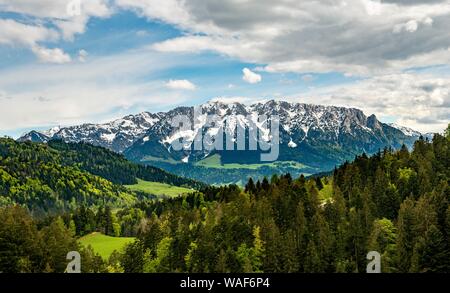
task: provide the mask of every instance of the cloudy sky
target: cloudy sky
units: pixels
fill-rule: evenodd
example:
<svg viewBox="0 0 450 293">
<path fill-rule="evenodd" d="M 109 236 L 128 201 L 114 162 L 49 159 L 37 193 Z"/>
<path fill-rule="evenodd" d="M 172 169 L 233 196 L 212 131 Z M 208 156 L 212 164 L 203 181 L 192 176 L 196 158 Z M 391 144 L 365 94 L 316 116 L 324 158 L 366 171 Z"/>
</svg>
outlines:
<svg viewBox="0 0 450 293">
<path fill-rule="evenodd" d="M 450 1 L 440 0 L 173 0 L 0 0 L 0 135 L 18 136 L 29 129 L 45 129 L 53 126 L 106 121 L 132 113 L 165 111 L 179 105 L 193 105 L 217 98 L 238 100 L 248 102 L 273 98 L 300 102 L 357 107 L 385 122 L 394 122 L 425 132 L 442 131 L 450 119 Z"/>
</svg>

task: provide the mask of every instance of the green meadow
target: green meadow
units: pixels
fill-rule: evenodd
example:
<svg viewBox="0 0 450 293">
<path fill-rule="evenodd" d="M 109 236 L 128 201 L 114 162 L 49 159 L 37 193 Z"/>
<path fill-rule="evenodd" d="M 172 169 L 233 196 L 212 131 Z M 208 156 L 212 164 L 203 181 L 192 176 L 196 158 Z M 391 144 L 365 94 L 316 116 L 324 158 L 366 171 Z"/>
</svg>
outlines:
<svg viewBox="0 0 450 293">
<path fill-rule="evenodd" d="M 193 190 L 188 188 L 175 186 L 163 183 L 155 182 L 151 182 L 138 179 L 138 184 L 132 185 L 126 185 L 127 188 L 134 191 L 140 191 L 144 192 L 158 196 L 164 196 L 175 197 L 185 193 L 193 192 Z"/>
<path fill-rule="evenodd" d="M 94 251 L 100 255 L 103 259 L 107 260 L 111 254 L 115 251 L 120 251 L 129 243 L 135 241 L 135 238 L 131 237 L 115 237 L 109 236 L 96 232 L 90 234 L 80 238 L 79 241 L 82 245 L 86 247 L 90 245 Z"/>
</svg>

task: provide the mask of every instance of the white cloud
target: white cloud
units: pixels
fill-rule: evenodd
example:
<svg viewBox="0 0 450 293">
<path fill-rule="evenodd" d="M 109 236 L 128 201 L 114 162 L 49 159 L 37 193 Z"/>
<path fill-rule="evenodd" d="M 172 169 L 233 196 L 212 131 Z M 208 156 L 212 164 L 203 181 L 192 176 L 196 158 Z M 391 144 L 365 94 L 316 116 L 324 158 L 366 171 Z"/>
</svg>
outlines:
<svg viewBox="0 0 450 293">
<path fill-rule="evenodd" d="M 184 102 L 188 99 L 193 97 L 186 94 L 166 89 L 159 80 L 144 82 L 151 74 L 181 65 L 187 65 L 191 66 L 199 61 L 192 58 L 188 60 L 146 50 L 135 50 L 106 57 L 97 56 L 85 63 L 77 62 L 55 66 L 50 64 L 35 64 L 0 70 L 0 129 L 3 131 L 21 128 L 34 128 L 52 125 L 69 125 L 92 122 L 99 122 L 105 119 L 114 118 L 138 111 L 155 111 L 164 107 L 169 108 Z M 51 100 L 51 102 L 41 102 L 45 100 Z"/>
<path fill-rule="evenodd" d="M 38 18 L 46 18 L 50 20 L 68 20 L 73 19 L 75 15 L 69 12 L 67 7 L 71 4 L 76 3 L 77 0 L 38 0 L 40 1 L 32 0 L 0 0 L 0 10 L 3 11 L 19 13 Z M 79 0 L 80 4 L 80 16 L 91 17 L 106 17 L 110 16 L 112 12 L 111 0 Z"/>
<path fill-rule="evenodd" d="M 10 46 L 26 47 L 30 48 L 37 57 L 40 62 L 49 63 L 67 63 L 71 61 L 71 57 L 59 48 L 49 49 L 38 45 L 39 42 L 48 41 L 53 41 L 58 39 L 58 33 L 54 30 L 38 25 L 30 25 L 21 23 L 14 20 L 6 19 L 0 19 L 0 27 L 2 28 L 0 31 L 0 44 L 4 44 Z"/>
<path fill-rule="evenodd" d="M 33 46 L 32 50 L 38 58 L 40 62 L 49 63 L 62 64 L 71 62 L 71 57 L 60 49 L 59 48 L 49 49 L 37 46 Z"/>
<path fill-rule="evenodd" d="M 437 77 L 429 74 L 409 73 L 392 74 L 377 76 L 365 79 L 355 83 L 319 89 L 314 90 L 304 97 L 291 97 L 292 100 L 300 101 L 310 103 L 345 106 L 346 107 L 355 107 L 364 110 L 366 114 L 375 114 L 382 120 L 395 118 L 398 124 L 408 126 L 423 132 L 442 131 L 448 124 L 450 120 L 450 80 L 449 76 Z"/>
<path fill-rule="evenodd" d="M 405 30 L 408 32 L 413 32 L 417 31 L 418 27 L 418 22 L 416 20 L 412 20 L 408 22 L 405 25 Z"/>
<path fill-rule="evenodd" d="M 57 0 L 42 0 L 38 1 L 32 0 L 0 0 L 0 12 L 11 12 L 21 14 L 28 23 L 21 23 L 15 20 L 9 19 L 0 19 L 0 44 L 4 44 L 12 46 L 23 46 L 27 47 L 33 51 L 41 62 L 64 63 L 69 61 L 70 57 L 59 48 L 53 49 L 48 49 L 39 43 L 46 42 L 56 42 L 62 38 L 67 41 L 72 41 L 75 35 L 84 33 L 88 22 L 90 18 L 95 17 L 103 18 L 108 17 L 112 14 L 109 0 L 97 0 L 81 1 L 81 8 L 79 16 L 70 15 L 67 10 L 67 6 L 74 1 L 70 0 L 65 1 Z"/>
<path fill-rule="evenodd" d="M 249 69 L 247 68 L 242 69 L 243 75 L 242 79 L 247 82 L 251 84 L 255 84 L 261 82 L 262 80 L 262 79 L 261 75 L 257 74 L 253 72 Z"/>
<path fill-rule="evenodd" d="M 63 1 L 59 0 L 42 0 L 38 1 L 32 0 L 16 0 L 12 1 L 8 0 L 0 0 L 0 11 L 14 12 L 23 14 L 40 19 L 45 19 L 50 21 L 58 27 L 60 28 L 65 39 L 72 39 L 74 34 L 79 33 L 83 33 L 88 20 L 92 17 L 96 17 L 103 18 L 108 17 L 112 14 L 111 1 L 107 0 L 80 0 L 80 15 L 71 15 L 67 10 L 68 5 L 74 1 L 72 0 Z"/>
<path fill-rule="evenodd" d="M 415 66 L 415 59 L 426 54 L 435 58 L 427 58 L 426 66 L 446 63 L 446 59 L 440 60 L 442 48 L 450 47 L 450 1 L 438 0 L 431 1 L 369 0 L 324 1 L 310 0 L 297 1 L 291 0 L 274 1 L 270 0 L 248 0 L 244 1 L 228 0 L 219 1 L 211 0 L 170 1 L 163 5 L 165 12 L 169 6 L 175 7 L 173 15 L 166 13 L 157 14 L 159 1 L 123 0 L 118 3 L 126 3 L 126 7 L 150 19 L 162 21 L 176 26 L 186 31 L 184 36 L 166 40 L 153 46 L 157 51 L 174 52 L 190 52 L 213 51 L 247 62 L 264 65 L 267 70 L 274 72 L 331 72 L 336 71 L 356 75 L 386 74 L 403 70 Z M 405 32 L 392 36 L 392 31 Z"/>
<path fill-rule="evenodd" d="M 10 45 L 27 46 L 33 46 L 38 42 L 50 40 L 56 40 L 58 37 L 58 33 L 55 31 L 39 25 L 29 25 L 18 22 L 14 20 L 8 19 L 0 19 L 0 44 Z"/>
<path fill-rule="evenodd" d="M 381 14 L 383 9 L 383 7 L 381 4 L 381 0 L 363 0 L 363 4 L 365 5 L 366 11 L 369 16 L 373 16 L 375 15 L 377 16 Z M 346 4 L 345 7 L 349 5 L 345 2 L 342 2 Z"/>
<path fill-rule="evenodd" d="M 429 17 L 427 17 L 419 21 L 414 19 L 409 21 L 405 23 L 395 25 L 393 31 L 395 33 L 400 33 L 404 31 L 407 32 L 412 33 L 416 32 L 419 28 L 419 26 L 431 27 L 433 24 L 433 19 Z"/>
<path fill-rule="evenodd" d="M 210 103 L 214 103 L 219 102 L 217 103 L 232 104 L 238 103 L 242 104 L 246 104 L 258 102 L 260 101 L 248 97 L 242 96 L 230 96 L 232 97 L 225 96 L 221 96 L 223 97 L 218 97 L 214 98 L 209 101 Z"/>
<path fill-rule="evenodd" d="M 228 0 L 219 1 L 213 0 L 114 0 L 98 0 L 82 1 L 81 15 L 73 17 L 66 13 L 67 1 L 53 0 L 36 1 L 32 0 L 0 0 L 0 10 L 21 13 L 37 18 L 44 23 L 51 22 L 65 40 L 73 40 L 74 35 L 84 33 L 89 19 L 93 17 L 107 18 L 119 9 L 128 9 L 143 17 L 173 25 L 182 30 L 184 36 L 166 40 L 153 46 L 157 51 L 172 52 L 191 52 L 212 51 L 248 62 L 262 65 L 267 70 L 273 72 L 329 72 L 338 71 L 346 74 L 363 75 L 397 72 L 415 66 L 415 60 L 425 54 L 430 56 L 422 66 L 445 64 L 450 54 L 444 60 L 437 58 L 442 56 L 441 49 L 450 47 L 450 0 L 413 1 L 395 0 L 350 0 L 342 1 L 326 0 L 322 1 L 312 0 L 297 1 L 293 0 L 248 0 L 244 1 Z M 392 31 L 397 33 L 393 38 Z"/>
<path fill-rule="evenodd" d="M 196 88 L 196 86 L 191 82 L 187 80 L 170 80 L 166 83 L 166 87 L 171 89 L 178 90 L 195 90 Z"/>
</svg>

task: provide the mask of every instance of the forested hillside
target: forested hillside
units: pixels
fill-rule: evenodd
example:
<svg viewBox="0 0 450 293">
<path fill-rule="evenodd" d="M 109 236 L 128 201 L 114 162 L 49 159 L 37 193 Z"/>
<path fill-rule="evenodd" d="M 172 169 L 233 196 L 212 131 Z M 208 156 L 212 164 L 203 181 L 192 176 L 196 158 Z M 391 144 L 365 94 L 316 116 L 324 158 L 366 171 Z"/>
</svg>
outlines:
<svg viewBox="0 0 450 293">
<path fill-rule="evenodd" d="M 183 199 L 173 200 L 171 204 L 154 202 L 145 208 L 150 217 L 139 233 L 140 241 L 128 247 L 122 262 L 123 269 L 128 272 L 172 272 L 176 271 L 201 272 L 364 272 L 367 264 L 366 255 L 370 250 L 378 251 L 382 256 L 382 272 L 450 272 L 450 191 L 449 187 L 450 171 L 450 136 L 445 137 L 436 134 L 432 143 L 422 140 L 418 141 L 410 154 L 406 148 L 399 151 L 385 150 L 370 158 L 363 155 L 337 169 L 332 177 L 306 180 L 303 176 L 295 180 L 288 175 L 257 183 L 249 182 L 244 192 L 235 186 L 214 189 Z"/>
<path fill-rule="evenodd" d="M 121 186 L 116 185 L 105 179 L 91 174 L 73 166 L 67 166 L 62 163 L 62 155 L 57 151 L 43 144 L 27 143 L 18 143 L 10 139 L 0 139 L 0 205 L 15 204 L 23 205 L 36 214 L 43 214 L 75 209 L 81 203 L 91 206 L 98 206 L 108 204 L 115 206 L 133 203 L 134 195 Z"/>
<path fill-rule="evenodd" d="M 103 260 L 93 252 L 80 248 L 87 261 L 83 271 L 108 272 L 365 272 L 367 263 L 366 256 L 369 251 L 378 251 L 382 257 L 382 272 L 450 272 L 450 127 L 444 136 L 436 135 L 431 143 L 422 139 L 416 142 L 411 153 L 405 147 L 398 151 L 386 149 L 370 157 L 362 155 L 336 169 L 333 175 L 315 178 L 293 178 L 288 174 L 254 182 L 250 179 L 244 190 L 235 185 L 211 187 L 176 198 L 161 200 L 141 200 L 114 213 L 109 206 L 97 210 L 81 207 L 60 217 L 37 220 L 29 218 L 26 211 L 17 207 L 0 208 L 0 221 L 8 224 L 0 226 L 0 248 L 7 253 L 0 257 L 0 271 L 61 271 L 66 261 L 63 252 L 72 247 L 72 240 L 94 231 L 114 236 L 137 236 L 137 241 L 128 245 L 124 251 L 113 253 L 108 261 Z M 52 239 L 51 246 L 44 248 L 35 247 L 47 239 Z M 62 231 L 65 238 L 51 236 Z M 47 155 L 53 151 L 48 150 L 40 155 Z M 30 145 L 34 148 L 45 148 L 44 146 Z M 41 249 L 49 253 L 37 253 Z"/>
<path fill-rule="evenodd" d="M 62 163 L 68 166 L 76 166 L 83 170 L 106 179 L 116 184 L 126 185 L 137 184 L 137 178 L 144 180 L 165 183 L 177 186 L 181 186 L 190 187 L 195 189 L 199 189 L 205 186 L 205 185 L 197 181 L 177 176 L 155 167 L 136 164 L 129 161 L 122 155 L 114 152 L 102 147 L 95 146 L 85 143 L 66 143 L 60 140 L 52 140 L 47 143 L 51 148 L 57 150 L 61 153 Z"/>
<path fill-rule="evenodd" d="M 121 185 L 137 183 L 137 178 L 180 186 L 186 186 L 199 189 L 203 184 L 176 176 L 154 167 L 136 165 L 128 161 L 122 156 L 114 153 L 106 149 L 85 144 L 67 144 L 61 141 L 51 141 L 47 144 L 40 144 L 28 142 L 15 142 L 14 140 L 1 138 L 0 143 L 0 206 L 12 204 L 18 204 L 26 207 L 36 215 L 45 215 L 49 213 L 57 213 L 74 210 L 81 204 L 91 207 L 104 206 L 122 207 L 134 203 L 138 197 L 136 193 L 125 188 Z"/>
</svg>

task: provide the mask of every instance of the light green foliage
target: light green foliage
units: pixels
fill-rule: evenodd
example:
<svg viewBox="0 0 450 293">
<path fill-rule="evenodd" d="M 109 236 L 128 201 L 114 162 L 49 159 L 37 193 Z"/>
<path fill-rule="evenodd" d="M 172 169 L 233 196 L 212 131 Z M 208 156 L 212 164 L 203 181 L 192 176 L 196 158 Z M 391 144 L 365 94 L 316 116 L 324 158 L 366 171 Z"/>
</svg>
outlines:
<svg viewBox="0 0 450 293">
<path fill-rule="evenodd" d="M 129 204 L 135 202 L 136 197 L 124 188 L 113 183 L 103 178 L 81 170 L 76 166 L 68 166 L 64 164 L 62 154 L 46 145 L 30 143 L 19 143 L 9 139 L 0 138 L 0 203 L 12 202 L 26 207 L 38 215 L 44 215 L 49 212 L 56 213 L 66 210 L 73 210 L 81 204 L 86 203 L 93 205 L 103 205 L 107 203 L 118 206 Z M 127 195 L 123 199 L 122 195 Z"/>
<path fill-rule="evenodd" d="M 94 232 L 79 239 L 79 241 L 82 245 L 86 247 L 91 246 L 93 250 L 101 256 L 106 261 L 114 251 L 122 251 L 125 246 L 130 243 L 135 241 L 135 238 L 131 237 L 117 237 L 107 236 L 97 232 Z"/>
<path fill-rule="evenodd" d="M 231 169 L 249 169 L 254 170 L 258 169 L 262 167 L 289 167 L 293 168 L 304 169 L 306 166 L 300 163 L 292 161 L 275 162 L 271 163 L 247 164 L 232 163 L 224 164 L 221 163 L 221 155 L 215 154 L 204 159 L 200 161 L 195 164 L 196 166 L 200 166 L 208 168 Z"/>
<path fill-rule="evenodd" d="M 373 228 L 368 241 L 368 251 L 376 251 L 380 253 L 382 258 L 381 260 L 382 270 L 384 272 L 394 272 L 395 261 L 396 253 L 396 239 L 397 241 L 396 229 L 393 223 L 389 219 L 383 218 L 383 219 L 374 221 Z"/>
<path fill-rule="evenodd" d="M 168 264 L 168 258 L 170 254 L 171 246 L 173 239 L 170 237 L 164 237 L 159 243 L 156 250 L 156 257 L 152 258 L 150 253 L 148 250 L 144 256 L 144 273 L 166 272 L 170 272 L 170 268 Z"/>
<path fill-rule="evenodd" d="M 408 181 L 411 177 L 414 173 L 415 174 L 414 170 L 411 168 L 400 168 L 399 171 L 399 178 L 403 180 Z"/>
<path fill-rule="evenodd" d="M 138 184 L 132 185 L 127 185 L 126 187 L 131 190 L 136 191 L 140 191 L 154 195 L 159 196 L 165 196 L 172 197 L 179 196 L 185 193 L 190 193 L 195 190 L 183 187 L 175 186 L 163 183 L 155 182 L 151 182 L 145 181 L 138 179 Z"/>
<path fill-rule="evenodd" d="M 253 242 L 253 247 L 249 247 L 243 242 L 238 248 L 236 254 L 237 259 L 241 266 L 242 272 L 249 273 L 255 273 L 262 272 L 261 268 L 262 266 L 262 259 L 264 252 L 264 243 L 261 239 L 260 232 L 260 227 L 254 227 L 253 232 L 254 241 Z"/>
<path fill-rule="evenodd" d="M 333 185 L 331 180 L 330 180 L 325 184 L 323 184 L 323 188 L 319 191 L 319 199 L 323 202 L 329 201 L 332 199 L 333 191 Z M 324 182 L 323 179 L 322 182 Z"/>
</svg>

